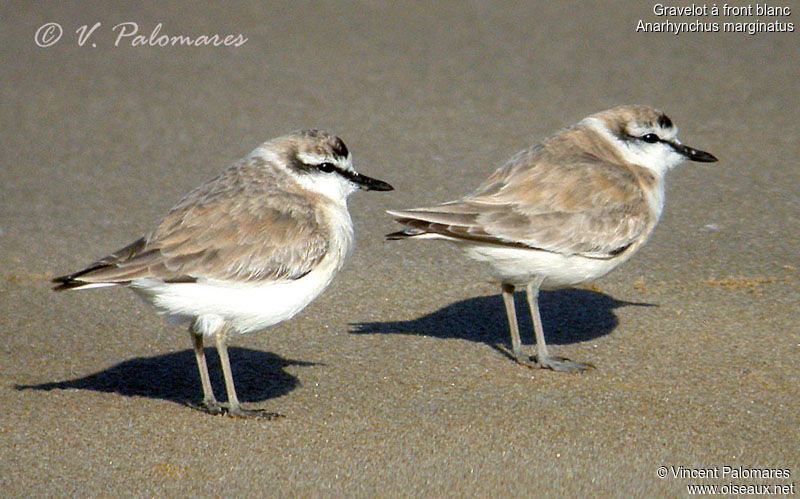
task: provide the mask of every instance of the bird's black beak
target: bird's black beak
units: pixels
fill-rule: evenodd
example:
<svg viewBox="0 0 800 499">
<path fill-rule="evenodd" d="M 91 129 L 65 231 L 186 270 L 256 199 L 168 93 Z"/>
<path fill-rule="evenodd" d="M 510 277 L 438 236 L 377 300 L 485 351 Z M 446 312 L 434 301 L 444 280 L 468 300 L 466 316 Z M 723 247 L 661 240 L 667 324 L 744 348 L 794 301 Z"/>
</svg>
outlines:
<svg viewBox="0 0 800 499">
<path fill-rule="evenodd" d="M 358 173 L 354 173 L 349 176 L 350 180 L 357 184 L 359 188 L 364 190 L 387 191 L 392 191 L 393 187 L 389 184 L 383 181 L 376 179 Z"/>
<path fill-rule="evenodd" d="M 680 145 L 676 147 L 677 152 L 683 155 L 687 158 L 692 161 L 701 162 L 715 162 L 719 160 L 713 155 L 707 152 L 691 148 L 685 145 Z"/>
</svg>

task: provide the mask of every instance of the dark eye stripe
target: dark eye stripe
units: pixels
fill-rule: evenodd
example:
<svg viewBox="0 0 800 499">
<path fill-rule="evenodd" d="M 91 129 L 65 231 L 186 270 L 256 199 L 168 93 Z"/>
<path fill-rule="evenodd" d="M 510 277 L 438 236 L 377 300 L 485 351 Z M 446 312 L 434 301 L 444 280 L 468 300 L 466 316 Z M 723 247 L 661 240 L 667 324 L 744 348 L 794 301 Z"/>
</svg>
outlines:
<svg viewBox="0 0 800 499">
<path fill-rule="evenodd" d="M 321 171 L 326 173 L 330 173 L 336 171 L 342 174 L 342 170 L 332 161 L 324 161 L 320 163 L 309 163 L 302 160 L 295 151 L 291 156 L 289 162 L 290 168 L 299 173 L 309 173 L 315 171 Z"/>
</svg>

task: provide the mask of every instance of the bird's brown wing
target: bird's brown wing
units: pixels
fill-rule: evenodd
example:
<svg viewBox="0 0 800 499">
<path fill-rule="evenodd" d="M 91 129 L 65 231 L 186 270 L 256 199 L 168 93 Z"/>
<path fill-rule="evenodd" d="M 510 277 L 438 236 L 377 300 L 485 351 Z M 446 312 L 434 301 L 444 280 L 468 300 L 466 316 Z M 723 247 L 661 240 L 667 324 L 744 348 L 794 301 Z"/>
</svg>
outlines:
<svg viewBox="0 0 800 499">
<path fill-rule="evenodd" d="M 431 207 L 389 212 L 401 223 L 412 228 L 405 235 L 412 236 L 430 233 L 457 240 L 471 240 L 500 245 L 529 247 L 569 255 L 575 254 L 598 258 L 608 258 L 627 248 L 647 229 L 651 216 L 642 188 L 635 174 L 624 168 L 588 155 L 557 162 L 532 150 L 514 158 L 504 167 L 498 170 L 471 195 L 458 201 Z"/>
<path fill-rule="evenodd" d="M 54 279 L 60 286 L 56 289 L 67 289 L 92 284 L 126 284 L 136 279 L 151 278 L 169 282 L 191 282 L 200 279 L 221 279 L 242 282 L 300 278 L 312 270 L 324 257 L 328 249 L 320 214 L 311 199 L 298 190 L 293 192 L 280 185 L 277 179 L 261 179 L 254 183 L 241 179 L 249 173 L 228 171 L 192 192 L 175 206 L 151 234 L 73 274 Z"/>
</svg>

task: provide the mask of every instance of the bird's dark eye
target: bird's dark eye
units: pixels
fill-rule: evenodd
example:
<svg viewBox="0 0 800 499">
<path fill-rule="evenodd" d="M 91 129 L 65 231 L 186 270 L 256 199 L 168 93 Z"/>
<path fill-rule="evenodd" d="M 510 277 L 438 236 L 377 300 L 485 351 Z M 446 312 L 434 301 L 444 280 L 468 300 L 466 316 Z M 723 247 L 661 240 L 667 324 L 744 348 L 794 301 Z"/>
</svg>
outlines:
<svg viewBox="0 0 800 499">
<path fill-rule="evenodd" d="M 649 133 L 642 136 L 641 139 L 642 140 L 648 143 L 655 143 L 659 141 L 660 139 L 657 134 L 652 133 Z"/>
<path fill-rule="evenodd" d="M 326 173 L 330 173 L 335 171 L 336 169 L 335 165 L 329 162 L 326 162 L 319 164 L 317 168 L 321 171 Z"/>
</svg>

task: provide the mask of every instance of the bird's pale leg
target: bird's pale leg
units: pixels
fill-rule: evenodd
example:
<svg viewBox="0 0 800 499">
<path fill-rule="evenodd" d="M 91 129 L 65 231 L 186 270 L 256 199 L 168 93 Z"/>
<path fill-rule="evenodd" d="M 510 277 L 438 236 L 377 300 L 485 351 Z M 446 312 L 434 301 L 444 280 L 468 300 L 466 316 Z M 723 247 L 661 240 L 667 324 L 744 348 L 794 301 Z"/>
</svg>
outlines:
<svg viewBox="0 0 800 499">
<path fill-rule="evenodd" d="M 534 328 L 536 347 L 536 363 L 537 367 L 566 372 L 579 372 L 594 366 L 587 363 L 575 362 L 563 357 L 549 356 L 544 336 L 542 323 L 538 305 L 538 300 L 539 288 L 544 280 L 540 277 L 527 284 L 526 293 Z"/>
<path fill-rule="evenodd" d="M 503 283 L 501 286 L 502 294 L 508 320 L 512 346 L 512 351 L 515 359 L 518 363 L 529 367 L 533 367 L 528 356 L 524 354 L 522 347 L 514 301 L 514 296 L 515 286 Z"/>
<path fill-rule="evenodd" d="M 204 340 L 202 334 L 195 331 L 193 323 L 189 330 L 193 343 L 194 351 L 203 389 L 204 396 L 203 403 L 196 407 L 211 414 L 220 414 L 223 412 L 222 408 L 215 398 L 211 384 L 209 373 L 204 352 L 203 345 Z"/>
<path fill-rule="evenodd" d="M 228 399 L 227 409 L 229 415 L 244 418 L 260 418 L 273 419 L 281 416 L 280 414 L 267 412 L 263 410 L 255 410 L 243 409 L 240 405 L 235 388 L 226 343 L 228 334 L 230 330 L 230 326 L 225 324 L 215 332 L 216 343 L 224 378 Z"/>
<path fill-rule="evenodd" d="M 228 409 L 232 414 L 241 408 L 236 393 L 226 344 L 228 328 L 227 324 L 219 328 L 215 333 L 216 346 L 217 348 L 225 383 L 228 400 Z"/>
</svg>

